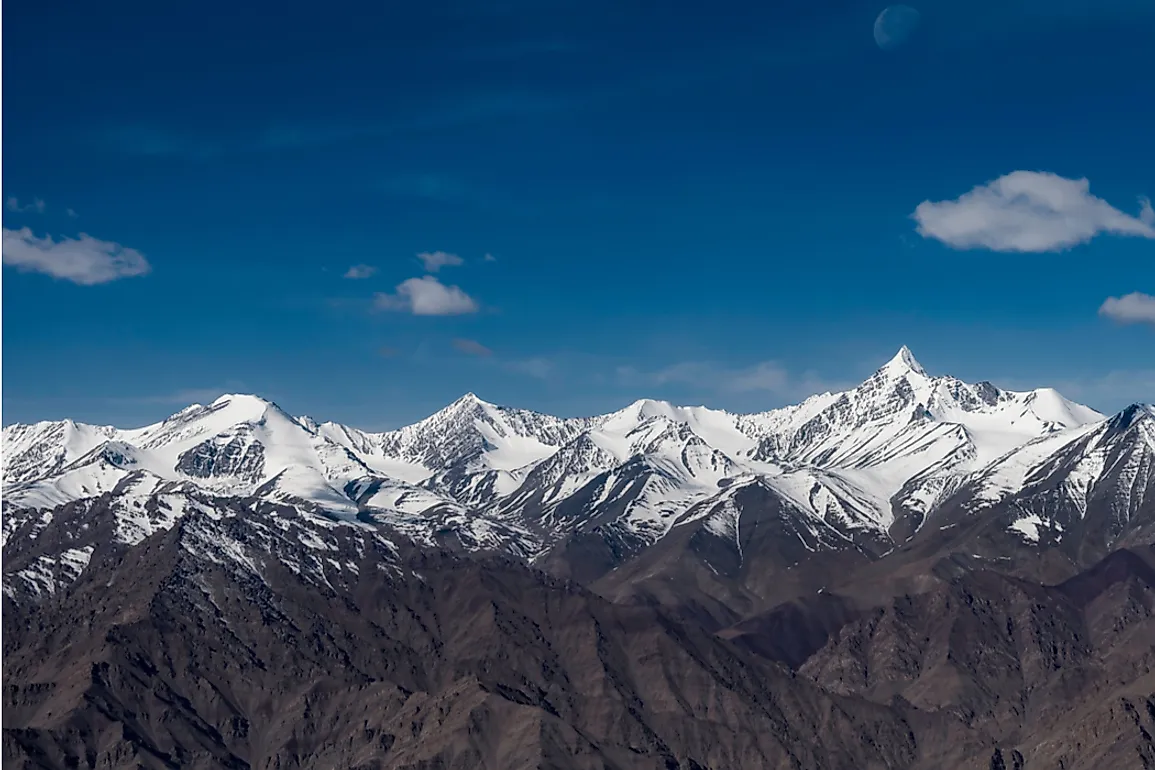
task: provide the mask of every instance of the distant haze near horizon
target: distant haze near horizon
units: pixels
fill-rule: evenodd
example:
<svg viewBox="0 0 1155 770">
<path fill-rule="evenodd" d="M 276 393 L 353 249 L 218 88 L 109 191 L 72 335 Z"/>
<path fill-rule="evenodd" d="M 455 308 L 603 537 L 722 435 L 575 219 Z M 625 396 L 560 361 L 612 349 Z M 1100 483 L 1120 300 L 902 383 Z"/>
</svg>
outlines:
<svg viewBox="0 0 1155 770">
<path fill-rule="evenodd" d="M 676 407 L 690 407 L 729 412 L 735 414 L 753 414 L 796 406 L 820 396 L 850 391 L 857 383 L 847 384 L 808 394 L 792 402 L 757 408 L 745 411 L 729 409 L 709 403 L 673 403 L 663 399 L 652 399 L 646 396 L 639 396 L 623 403 L 613 404 L 598 412 L 574 414 L 550 413 L 523 405 L 497 402 L 473 391 L 469 391 L 435 409 L 439 411 L 466 400 L 473 399 L 498 407 L 521 408 L 566 419 L 592 417 L 616 411 L 634 403 L 653 401 L 670 404 Z M 291 415 L 321 422 L 340 422 L 320 413 L 297 410 L 273 397 L 260 393 L 229 393 L 210 390 L 174 392 L 172 402 L 157 400 L 152 407 L 162 413 L 158 419 L 117 426 L 123 428 L 148 426 L 182 410 L 197 405 L 206 406 L 233 398 L 251 396 L 277 405 Z M 909 348 L 905 345 L 887 362 L 882 364 L 878 371 L 883 371 L 899 362 L 913 366 L 915 370 L 932 378 L 942 377 L 955 378 L 951 373 L 927 372 Z M 365 430 L 392 430 L 416 423 L 430 414 L 421 414 L 407 422 L 396 425 L 380 426 L 366 426 L 365 421 L 345 423 L 350 426 Z M 1007 391 L 1052 391 L 1059 397 L 1063 397 L 1063 393 L 1047 385 L 1034 388 L 1002 388 Z M 88 421 L 72 415 L 65 415 L 57 419 L 69 419 L 88 424 L 113 424 Z M 998 382 L 978 378 L 971 384 L 987 382 L 999 388 Z M 4 427 L 19 423 L 5 419 Z M 1113 411 L 1095 410 L 1104 415 L 1112 415 Z M 179 404 L 175 399 L 182 397 L 188 400 Z M 1154 399 L 1134 403 L 1153 403 Z M 1094 409 L 1090 403 L 1082 405 Z"/>
<path fill-rule="evenodd" d="M 414 413 L 412 417 L 395 424 L 382 424 L 374 422 L 373 407 L 359 420 L 333 420 L 328 413 L 295 408 L 294 404 L 265 393 L 235 389 L 235 394 L 246 393 L 275 402 L 291 414 L 319 420 L 341 422 L 366 430 L 390 430 L 414 423 L 434 412 L 466 396 L 475 396 L 483 401 L 502 406 L 525 408 L 563 418 L 587 417 L 612 412 L 636 401 L 651 399 L 642 392 L 631 398 L 623 392 L 622 400 L 606 402 L 605 407 L 591 412 L 551 412 L 531 405 L 511 403 L 490 398 L 485 394 L 470 390 L 441 404 L 434 404 L 426 413 Z M 7 412 L 4 416 L 4 426 L 48 420 L 69 419 L 91 424 L 115 424 L 121 427 L 142 427 L 156 422 L 183 408 L 197 404 L 209 404 L 228 395 L 229 391 L 210 389 L 188 389 L 175 392 L 166 397 L 136 401 L 132 399 L 114 400 L 104 408 L 115 413 L 119 407 L 132 407 L 126 413 L 153 414 L 152 418 L 120 423 L 89 419 L 73 414 L 63 414 L 30 420 L 12 420 Z M 809 398 L 827 393 L 837 393 L 854 387 L 855 382 L 824 381 L 814 378 L 795 386 L 800 396 L 790 401 L 758 405 L 755 398 L 746 397 L 742 402 L 754 404 L 750 409 L 727 408 L 724 403 L 743 392 L 721 390 L 715 394 L 722 404 L 709 402 L 669 402 L 679 406 L 698 406 L 737 413 L 756 413 L 800 404 Z M 978 377 L 970 382 L 988 382 L 1009 391 L 1054 390 L 1062 396 L 1068 396 L 1061 389 L 1043 384 L 1032 386 L 1027 383 L 1016 382 L 1013 387 L 1005 386 L 996 379 Z M 1083 404 L 1105 414 L 1111 414 L 1133 403 L 1154 403 L 1154 392 L 1151 398 L 1120 404 L 1118 408 L 1104 409 L 1092 403 Z M 777 377 L 781 371 L 776 367 L 762 366 L 760 376 Z M 903 346 L 894 357 L 914 356 L 907 346 Z M 927 372 L 932 376 L 956 376 L 950 372 Z M 754 388 L 757 396 L 773 398 L 772 394 Z M 828 386 L 808 393 L 803 392 L 807 386 Z M 662 390 L 660 376 L 657 383 L 651 386 L 653 390 Z M 759 376 L 759 371 L 746 376 Z"/>
</svg>

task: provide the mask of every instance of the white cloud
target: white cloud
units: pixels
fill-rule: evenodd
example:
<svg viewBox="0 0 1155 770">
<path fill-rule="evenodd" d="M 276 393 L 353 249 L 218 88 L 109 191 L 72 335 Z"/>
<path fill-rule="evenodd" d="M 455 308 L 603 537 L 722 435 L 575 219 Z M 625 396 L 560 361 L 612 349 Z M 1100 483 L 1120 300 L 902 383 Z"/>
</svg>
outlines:
<svg viewBox="0 0 1155 770">
<path fill-rule="evenodd" d="M 66 211 L 67 215 L 71 218 L 76 218 L 80 215 L 72 208 L 67 208 Z"/>
<path fill-rule="evenodd" d="M 938 240 L 955 249 L 983 248 L 1003 252 L 1046 252 L 1063 250 L 1085 243 L 1103 233 L 1155 239 L 1155 213 L 1149 201 L 1143 198 L 1139 217 L 1131 216 L 1090 194 L 1088 179 L 1068 179 L 1048 172 L 1014 171 L 987 184 L 978 186 L 955 200 L 920 203 L 913 215 L 921 236 Z"/>
<path fill-rule="evenodd" d="M 50 235 L 38 239 L 28 227 L 17 230 L 3 229 L 3 263 L 24 271 L 39 272 L 82 285 L 93 285 L 149 273 L 152 267 L 139 251 L 83 234 L 77 240 L 64 237 L 55 242 Z"/>
<path fill-rule="evenodd" d="M 491 253 L 486 253 L 483 258 L 483 262 L 496 262 L 497 258 Z"/>
<path fill-rule="evenodd" d="M 44 213 L 46 209 L 46 203 L 41 199 L 37 198 L 31 203 L 25 205 L 21 205 L 16 197 L 9 197 L 6 204 L 8 209 L 15 212 L 26 213 L 31 212 L 40 213 Z"/>
<path fill-rule="evenodd" d="M 442 267 L 449 266 L 457 266 L 463 264 L 464 260 L 458 255 L 441 251 L 436 251 L 432 252 L 423 252 L 416 255 L 422 262 L 425 270 L 430 273 L 437 273 Z"/>
<path fill-rule="evenodd" d="M 1148 323 L 1155 324 L 1155 296 L 1139 292 L 1134 292 L 1120 297 L 1109 297 L 1099 309 L 1099 313 L 1120 323 L 1128 324 L 1133 323 Z"/>
<path fill-rule="evenodd" d="M 452 341 L 452 345 L 459 351 L 468 355 L 487 357 L 492 355 L 493 351 L 481 343 L 471 339 L 461 338 L 457 338 Z"/>
<path fill-rule="evenodd" d="M 422 316 L 444 316 L 469 314 L 477 312 L 479 307 L 476 301 L 457 286 L 446 286 L 433 276 L 426 276 L 418 278 L 410 278 L 398 285 L 393 294 L 379 293 L 375 294 L 375 308 L 382 310 L 406 312 Z"/>
<path fill-rule="evenodd" d="M 369 278 L 377 272 L 377 268 L 373 266 L 365 264 L 352 265 L 345 273 L 343 277 L 347 279 L 352 279 L 356 280 Z"/>
</svg>

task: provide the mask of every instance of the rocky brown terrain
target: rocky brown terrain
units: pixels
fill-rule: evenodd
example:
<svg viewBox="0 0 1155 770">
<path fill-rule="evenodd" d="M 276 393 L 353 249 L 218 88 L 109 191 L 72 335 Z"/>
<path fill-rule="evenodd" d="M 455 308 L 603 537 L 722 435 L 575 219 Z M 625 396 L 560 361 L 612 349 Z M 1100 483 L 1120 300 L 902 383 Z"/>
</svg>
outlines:
<svg viewBox="0 0 1155 770">
<path fill-rule="evenodd" d="M 512 560 L 417 552 L 408 558 L 366 552 L 358 573 L 318 586 L 283 568 L 277 557 L 242 566 L 211 557 L 217 544 L 252 542 L 245 524 L 193 517 L 84 576 L 68 591 L 32 608 L 5 607 L 4 763 L 9 767 L 712 768 L 869 768 L 933 766 L 941 752 L 931 737 L 954 726 L 905 709 L 835 693 L 775 662 L 753 656 L 699 628 L 676 622 L 656 608 L 611 604 L 577 585 L 549 577 Z M 374 564 L 390 558 L 388 570 Z"/>
<path fill-rule="evenodd" d="M 1054 586 L 984 569 L 932 572 L 923 592 L 899 593 L 907 581 L 856 592 L 814 592 L 715 632 L 654 600 L 613 603 L 575 582 L 549 575 L 510 557 L 399 548 L 340 526 L 328 534 L 334 569 L 295 571 L 285 566 L 306 555 L 291 535 L 284 538 L 250 518 L 194 515 L 87 570 L 71 587 L 36 604 L 4 601 L 4 767 L 712 768 L 1155 768 L 1155 548 L 1123 550 Z"/>
</svg>

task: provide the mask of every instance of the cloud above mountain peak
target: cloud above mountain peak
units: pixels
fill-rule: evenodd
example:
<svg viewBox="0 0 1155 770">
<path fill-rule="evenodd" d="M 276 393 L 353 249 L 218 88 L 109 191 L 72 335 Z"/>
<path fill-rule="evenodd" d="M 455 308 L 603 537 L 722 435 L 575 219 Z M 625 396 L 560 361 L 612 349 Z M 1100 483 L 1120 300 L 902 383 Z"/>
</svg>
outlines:
<svg viewBox="0 0 1155 770">
<path fill-rule="evenodd" d="M 956 249 L 987 249 L 993 251 L 1035 253 L 1060 251 L 1086 243 L 1100 235 L 1107 234 L 1155 239 L 1155 213 L 1149 200 L 1143 198 L 1138 216 L 1129 215 L 1090 193 L 1090 182 L 1086 179 L 1069 179 L 1053 173 L 1021 170 L 1012 172 L 975 188 L 953 200 L 921 202 L 913 213 L 919 234 Z"/>
</svg>

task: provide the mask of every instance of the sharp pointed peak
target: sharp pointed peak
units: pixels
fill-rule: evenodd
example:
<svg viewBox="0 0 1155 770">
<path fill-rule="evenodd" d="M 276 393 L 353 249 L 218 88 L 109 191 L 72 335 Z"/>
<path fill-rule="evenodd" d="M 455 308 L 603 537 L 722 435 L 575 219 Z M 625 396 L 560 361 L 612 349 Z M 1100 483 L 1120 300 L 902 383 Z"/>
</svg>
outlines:
<svg viewBox="0 0 1155 770">
<path fill-rule="evenodd" d="M 879 371 L 899 373 L 913 373 L 926 376 L 926 371 L 917 360 L 908 346 L 902 345 L 898 352 L 885 364 L 881 367 Z"/>
<path fill-rule="evenodd" d="M 474 392 L 470 391 L 460 397 L 450 404 L 447 408 L 486 406 L 495 406 L 495 405 L 477 396 Z"/>
<path fill-rule="evenodd" d="M 475 415 L 479 412 L 489 412 L 503 408 L 482 399 L 471 391 L 459 397 L 421 420 L 405 427 L 404 429 L 416 428 L 431 422 L 435 424 L 446 419 L 457 419 L 463 416 Z"/>
</svg>

